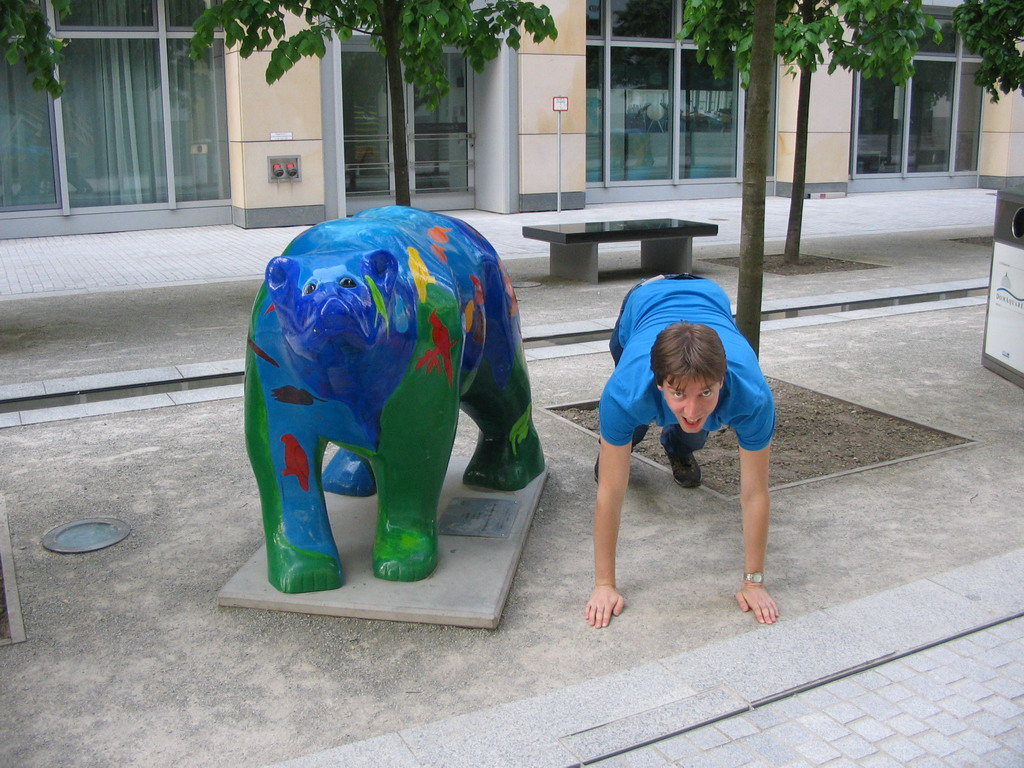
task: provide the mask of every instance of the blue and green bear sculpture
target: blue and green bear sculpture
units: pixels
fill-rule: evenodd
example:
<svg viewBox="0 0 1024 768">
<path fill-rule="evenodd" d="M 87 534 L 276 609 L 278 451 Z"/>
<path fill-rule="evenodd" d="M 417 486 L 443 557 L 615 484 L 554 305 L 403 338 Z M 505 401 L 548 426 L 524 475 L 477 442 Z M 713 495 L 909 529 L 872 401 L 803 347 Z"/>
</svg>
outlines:
<svg viewBox="0 0 1024 768">
<path fill-rule="evenodd" d="M 270 584 L 286 594 L 340 588 L 344 575 L 324 502 L 324 491 L 357 496 L 377 495 L 378 515 L 372 559 L 375 575 L 386 580 L 415 581 L 431 575 L 437 564 L 437 506 L 454 442 L 460 406 L 479 426 L 479 440 L 462 478 L 466 485 L 502 491 L 521 490 L 544 471 L 544 457 L 532 419 L 532 402 L 520 331 L 517 302 L 509 277 L 490 243 L 460 219 L 394 205 L 366 211 L 352 218 L 322 223 L 304 232 L 267 265 L 265 280 L 254 304 L 249 334 L 245 378 L 245 430 L 247 451 L 260 490 Z M 336 455 L 323 467 L 327 443 L 339 446 Z"/>
</svg>

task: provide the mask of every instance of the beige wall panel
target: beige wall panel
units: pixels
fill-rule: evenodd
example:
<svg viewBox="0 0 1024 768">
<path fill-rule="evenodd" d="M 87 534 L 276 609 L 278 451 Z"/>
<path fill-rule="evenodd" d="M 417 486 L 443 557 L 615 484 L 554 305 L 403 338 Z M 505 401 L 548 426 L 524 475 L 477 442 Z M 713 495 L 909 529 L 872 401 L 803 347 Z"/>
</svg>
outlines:
<svg viewBox="0 0 1024 768">
<path fill-rule="evenodd" d="M 849 178 L 849 164 L 850 138 L 848 133 L 810 133 L 808 137 L 808 149 L 806 183 L 846 182 Z M 795 141 L 795 132 L 779 133 L 777 146 L 776 177 L 778 181 L 793 182 L 793 172 Z"/>
<path fill-rule="evenodd" d="M 1003 132 L 995 133 L 985 132 L 982 136 L 980 150 L 980 165 L 979 170 L 981 175 L 995 176 L 999 177 L 1008 175 L 1010 134 Z"/>
<path fill-rule="evenodd" d="M 524 53 L 565 54 L 585 55 L 586 27 L 586 3 L 582 0 L 546 0 L 544 4 L 548 6 L 559 34 L 555 40 L 545 40 L 539 43 L 534 43 L 531 35 L 523 34 L 520 51 Z"/>
<path fill-rule="evenodd" d="M 1024 134 L 1024 95 L 1019 90 L 1013 94 L 1001 97 L 1001 101 L 1008 101 L 1011 106 L 1010 131 L 1017 134 Z"/>
<path fill-rule="evenodd" d="M 1003 96 L 997 104 L 986 98 L 983 105 L 983 127 L 985 132 L 1010 132 L 1013 116 L 1013 101 Z"/>
<path fill-rule="evenodd" d="M 821 69 L 813 75 L 810 102 L 809 128 L 810 132 L 848 132 L 851 124 L 853 77 L 850 73 L 838 71 L 830 77 L 825 70 Z M 796 117 L 798 103 L 799 79 L 786 74 L 788 68 L 784 65 L 779 68 L 778 107 L 777 119 L 779 130 L 792 132 L 796 131 Z"/>
<path fill-rule="evenodd" d="M 244 175 L 245 205 L 240 205 L 236 197 L 234 205 L 250 209 L 318 205 L 324 204 L 324 184 L 322 147 L 319 141 L 268 141 L 242 144 L 242 171 Z M 272 183 L 268 181 L 268 157 L 300 155 L 302 182 Z"/>
<path fill-rule="evenodd" d="M 849 178 L 850 160 L 850 138 L 848 133 L 819 133 L 809 135 L 807 183 L 847 182 Z"/>
<path fill-rule="evenodd" d="M 798 80 L 786 74 L 787 67 L 780 65 L 778 72 L 777 127 L 779 132 L 794 132 L 796 128 L 796 120 L 798 89 Z"/>
<path fill-rule="evenodd" d="M 265 80 L 265 70 L 270 54 L 258 53 L 238 62 L 238 87 L 241 94 L 239 116 L 241 131 L 239 138 L 245 141 L 268 141 L 272 132 L 291 132 L 294 140 L 312 140 L 321 139 L 320 60 L 303 58 L 275 84 L 269 86 Z"/>
<path fill-rule="evenodd" d="M 981 175 L 1015 177 L 1024 175 L 1024 97 L 1020 94 L 1002 95 L 998 104 L 987 100 L 984 106 L 983 123 L 984 129 L 981 142 L 980 163 L 980 171 Z"/>
<path fill-rule="evenodd" d="M 241 115 L 240 106 L 242 99 L 242 92 L 239 81 L 239 68 L 243 61 L 236 51 L 229 51 L 225 57 L 226 101 L 226 112 L 228 136 L 230 141 L 237 141 L 241 139 Z"/>
<path fill-rule="evenodd" d="M 1024 176 L 1024 134 L 1020 133 L 1012 133 L 1007 135 L 1007 170 L 1006 175 L 1012 177 L 1019 177 Z"/>
<path fill-rule="evenodd" d="M 232 140 L 229 145 L 230 183 L 232 204 L 237 207 L 246 208 L 246 189 L 245 184 L 247 176 L 244 158 L 244 144 Z"/>
<path fill-rule="evenodd" d="M 557 137 L 553 135 L 526 135 L 520 137 L 520 190 L 522 194 L 555 193 L 557 186 Z M 583 192 L 585 185 L 585 136 L 581 134 L 562 135 L 562 192 Z"/>
<path fill-rule="evenodd" d="M 520 81 L 520 134 L 557 133 L 557 115 L 552 108 L 552 99 L 556 96 L 569 96 L 569 110 L 562 115 L 562 133 L 584 133 L 586 129 L 585 100 L 585 56 L 573 56 L 527 55 L 519 57 Z"/>
<path fill-rule="evenodd" d="M 775 165 L 776 169 L 776 180 L 784 182 L 791 182 L 792 178 L 795 146 L 795 133 L 791 131 L 786 132 L 779 132 L 777 136 Z"/>
<path fill-rule="evenodd" d="M 814 74 L 812 80 L 811 109 L 809 123 L 810 131 L 821 133 L 848 133 L 851 128 L 854 78 L 853 74 L 839 70 L 830 76 L 824 67 Z"/>
</svg>

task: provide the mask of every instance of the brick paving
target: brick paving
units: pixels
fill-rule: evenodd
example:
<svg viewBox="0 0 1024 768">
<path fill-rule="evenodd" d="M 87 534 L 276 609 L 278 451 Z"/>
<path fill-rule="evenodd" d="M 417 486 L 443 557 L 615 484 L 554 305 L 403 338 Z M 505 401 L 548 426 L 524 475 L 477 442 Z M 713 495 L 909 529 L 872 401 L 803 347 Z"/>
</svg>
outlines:
<svg viewBox="0 0 1024 768">
<path fill-rule="evenodd" d="M 596 763 L 604 768 L 815 768 L 1021 768 L 1024 764 L 1024 618 L 1017 618 L 759 707 L 747 712 Z"/>
</svg>

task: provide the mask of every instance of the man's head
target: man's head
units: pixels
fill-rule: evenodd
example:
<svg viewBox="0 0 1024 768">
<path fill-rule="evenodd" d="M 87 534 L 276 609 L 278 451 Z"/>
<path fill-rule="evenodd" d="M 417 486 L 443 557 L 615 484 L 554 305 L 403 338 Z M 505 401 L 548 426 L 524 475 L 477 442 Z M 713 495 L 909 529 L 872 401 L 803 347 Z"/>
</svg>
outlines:
<svg viewBox="0 0 1024 768">
<path fill-rule="evenodd" d="M 678 322 L 667 327 L 659 334 L 651 351 L 651 367 L 655 375 L 656 382 L 660 387 L 669 378 L 676 383 L 693 380 L 705 384 L 724 381 L 727 365 L 725 351 L 718 334 L 708 326 L 682 322 Z"/>
<path fill-rule="evenodd" d="M 707 417 L 717 406 L 721 387 L 724 382 L 727 366 L 724 348 L 718 335 L 712 328 L 702 325 L 680 322 L 668 326 L 659 334 L 651 351 L 651 365 L 657 385 L 670 409 L 675 415 L 684 431 L 693 432 L 701 430 Z"/>
</svg>

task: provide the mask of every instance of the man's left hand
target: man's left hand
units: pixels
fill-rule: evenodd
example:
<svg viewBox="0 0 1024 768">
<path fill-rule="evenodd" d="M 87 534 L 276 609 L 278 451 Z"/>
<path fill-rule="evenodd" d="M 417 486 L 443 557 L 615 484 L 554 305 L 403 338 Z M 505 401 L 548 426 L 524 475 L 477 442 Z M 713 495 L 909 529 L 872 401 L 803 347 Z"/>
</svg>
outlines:
<svg viewBox="0 0 1024 768">
<path fill-rule="evenodd" d="M 763 585 L 745 584 L 736 594 L 736 598 L 740 607 L 744 612 L 753 611 L 755 617 L 760 624 L 772 624 L 778 619 L 779 615 L 778 607 Z"/>
</svg>

